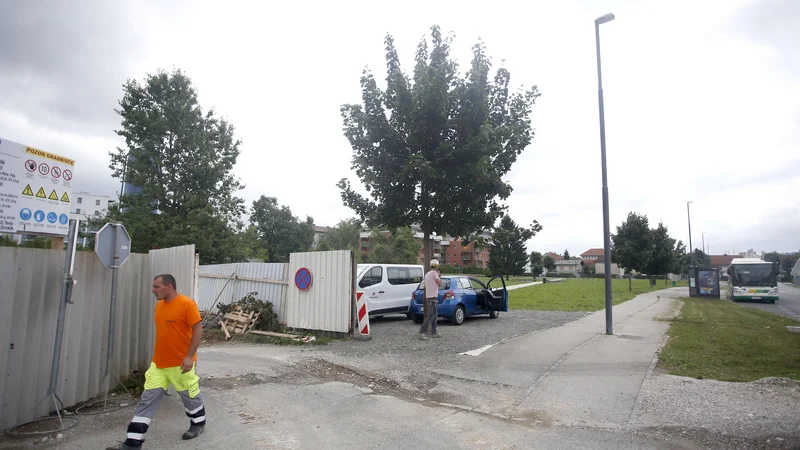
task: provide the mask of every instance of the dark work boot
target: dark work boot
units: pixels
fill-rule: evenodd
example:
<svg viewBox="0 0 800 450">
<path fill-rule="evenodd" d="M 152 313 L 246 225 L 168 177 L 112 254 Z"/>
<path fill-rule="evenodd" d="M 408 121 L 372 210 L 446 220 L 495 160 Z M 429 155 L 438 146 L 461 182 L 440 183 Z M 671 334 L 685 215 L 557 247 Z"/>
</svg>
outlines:
<svg viewBox="0 0 800 450">
<path fill-rule="evenodd" d="M 133 446 L 126 444 L 124 442 L 116 446 L 107 447 L 106 450 L 137 450 L 142 448 L 142 446 L 141 445 L 137 446 Z"/>
<path fill-rule="evenodd" d="M 187 440 L 195 438 L 204 432 L 205 425 L 196 425 L 192 424 L 190 427 L 182 436 L 183 440 Z"/>
</svg>

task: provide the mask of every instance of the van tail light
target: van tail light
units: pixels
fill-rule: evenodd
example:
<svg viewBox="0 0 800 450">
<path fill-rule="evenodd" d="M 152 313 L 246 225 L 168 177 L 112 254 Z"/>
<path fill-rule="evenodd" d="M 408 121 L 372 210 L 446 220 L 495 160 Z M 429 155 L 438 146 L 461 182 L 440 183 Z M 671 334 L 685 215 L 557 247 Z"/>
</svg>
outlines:
<svg viewBox="0 0 800 450">
<path fill-rule="evenodd" d="M 454 297 L 454 291 L 452 290 L 450 290 L 445 293 L 444 300 L 453 299 Z"/>
</svg>

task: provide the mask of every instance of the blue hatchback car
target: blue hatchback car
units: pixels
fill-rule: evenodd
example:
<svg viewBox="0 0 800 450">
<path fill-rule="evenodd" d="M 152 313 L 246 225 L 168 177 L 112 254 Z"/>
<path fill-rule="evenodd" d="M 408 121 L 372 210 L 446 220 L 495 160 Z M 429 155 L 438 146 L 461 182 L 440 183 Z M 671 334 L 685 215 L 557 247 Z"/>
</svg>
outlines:
<svg viewBox="0 0 800 450">
<path fill-rule="evenodd" d="M 442 283 L 438 292 L 438 316 L 448 318 L 453 325 L 461 325 L 467 316 L 484 315 L 488 314 L 490 318 L 496 319 L 501 311 L 508 311 L 508 294 L 503 276 L 495 276 L 486 284 L 473 277 L 455 275 L 441 276 Z M 423 323 L 423 304 L 424 288 L 424 280 L 412 294 L 412 298 L 409 307 L 409 317 L 416 323 Z"/>
</svg>

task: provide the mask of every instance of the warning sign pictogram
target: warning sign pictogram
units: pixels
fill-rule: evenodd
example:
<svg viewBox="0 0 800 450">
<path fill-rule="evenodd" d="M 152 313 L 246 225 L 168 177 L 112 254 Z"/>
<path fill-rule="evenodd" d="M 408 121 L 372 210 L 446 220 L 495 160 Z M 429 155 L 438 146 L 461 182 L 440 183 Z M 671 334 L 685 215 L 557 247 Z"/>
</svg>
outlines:
<svg viewBox="0 0 800 450">
<path fill-rule="evenodd" d="M 51 193 L 48 198 L 51 200 L 59 200 L 59 198 L 55 190 L 52 190 Z"/>
<path fill-rule="evenodd" d="M 63 195 L 61 197 L 60 201 L 63 202 L 69 203 L 69 201 L 70 201 L 66 191 L 65 191 Z"/>
<path fill-rule="evenodd" d="M 22 195 L 33 196 L 33 193 L 30 185 L 29 183 L 23 191 L 22 190 Z"/>
<path fill-rule="evenodd" d="M 37 192 L 36 197 L 41 198 L 46 198 L 46 194 L 43 188 L 40 187 L 38 191 Z"/>
</svg>

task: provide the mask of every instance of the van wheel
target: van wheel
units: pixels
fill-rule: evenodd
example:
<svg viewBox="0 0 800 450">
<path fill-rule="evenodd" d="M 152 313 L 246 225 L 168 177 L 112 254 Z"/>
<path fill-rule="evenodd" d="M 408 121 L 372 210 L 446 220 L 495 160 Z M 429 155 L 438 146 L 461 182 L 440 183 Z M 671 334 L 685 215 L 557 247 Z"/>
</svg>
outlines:
<svg viewBox="0 0 800 450">
<path fill-rule="evenodd" d="M 422 324 L 422 323 L 424 319 L 422 315 L 411 314 L 411 318 L 415 324 Z"/>
<path fill-rule="evenodd" d="M 499 312 L 497 311 L 490 311 L 489 316 L 492 319 L 497 319 L 499 316 Z"/>
<path fill-rule="evenodd" d="M 456 325 L 462 325 L 465 319 L 465 310 L 463 305 L 459 305 L 454 312 L 450 319 L 451 324 Z"/>
</svg>

